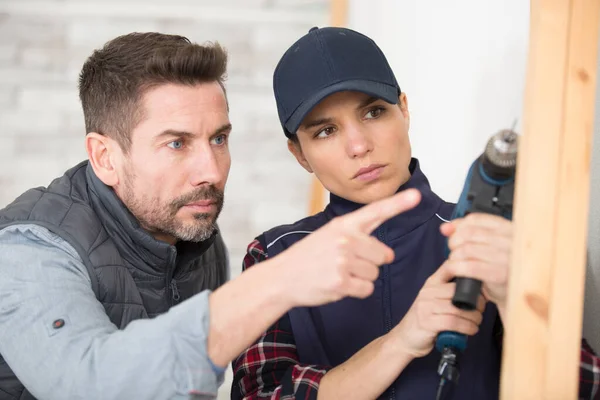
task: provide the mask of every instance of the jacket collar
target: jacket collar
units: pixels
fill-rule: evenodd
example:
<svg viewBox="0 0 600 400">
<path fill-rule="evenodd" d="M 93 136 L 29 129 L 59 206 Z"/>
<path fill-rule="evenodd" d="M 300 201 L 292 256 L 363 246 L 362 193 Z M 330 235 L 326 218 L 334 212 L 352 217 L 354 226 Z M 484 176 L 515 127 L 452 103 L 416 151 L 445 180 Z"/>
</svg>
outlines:
<svg viewBox="0 0 600 400">
<path fill-rule="evenodd" d="M 151 274 L 164 274 L 168 268 L 174 268 L 176 264 L 185 264 L 198 257 L 208 249 L 213 242 L 217 231 L 207 240 L 199 243 L 187 242 L 178 242 L 175 246 L 156 239 L 140 226 L 138 221 L 116 194 L 113 189 L 103 183 L 95 174 L 89 162 L 86 169 L 86 177 L 91 204 L 106 230 L 112 238 L 118 249 L 121 256 L 142 271 Z"/>
<path fill-rule="evenodd" d="M 396 193 L 410 188 L 416 188 L 421 194 L 421 201 L 416 207 L 388 220 L 381 225 L 376 231 L 384 236 L 385 240 L 389 240 L 401 237 L 419 227 L 435 215 L 443 201 L 431 189 L 428 180 L 421 170 L 419 162 L 416 158 L 412 158 L 409 167 L 411 175 L 408 181 L 401 186 Z M 354 211 L 364 206 L 364 205 L 347 200 L 332 193 L 330 196 L 330 202 L 326 208 L 325 212 L 330 218 L 346 214 Z"/>
</svg>

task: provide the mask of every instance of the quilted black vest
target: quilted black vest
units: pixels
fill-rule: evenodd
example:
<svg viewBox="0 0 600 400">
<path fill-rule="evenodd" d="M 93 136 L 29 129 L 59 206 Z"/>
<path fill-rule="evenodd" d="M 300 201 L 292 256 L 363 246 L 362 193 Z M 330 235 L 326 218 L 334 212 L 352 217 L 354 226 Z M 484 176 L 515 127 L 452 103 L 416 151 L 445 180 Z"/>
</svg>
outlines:
<svg viewBox="0 0 600 400">
<path fill-rule="evenodd" d="M 137 221 L 112 190 L 97 178 L 88 162 L 84 161 L 53 181 L 47 188 L 36 188 L 28 190 L 0 212 L 0 230 L 13 224 L 34 224 L 44 227 L 68 242 L 79 254 L 89 273 L 96 298 L 102 303 L 110 320 L 121 330 L 132 321 L 141 318 L 151 318 L 167 311 L 174 305 L 204 290 L 213 290 L 225 283 L 229 276 L 227 250 L 218 231 L 209 239 L 200 243 L 183 242 L 173 245 L 155 239 L 140 227 Z M 0 354 L 0 399 L 15 399 L 30 400 L 35 398 L 21 385 Z"/>
</svg>

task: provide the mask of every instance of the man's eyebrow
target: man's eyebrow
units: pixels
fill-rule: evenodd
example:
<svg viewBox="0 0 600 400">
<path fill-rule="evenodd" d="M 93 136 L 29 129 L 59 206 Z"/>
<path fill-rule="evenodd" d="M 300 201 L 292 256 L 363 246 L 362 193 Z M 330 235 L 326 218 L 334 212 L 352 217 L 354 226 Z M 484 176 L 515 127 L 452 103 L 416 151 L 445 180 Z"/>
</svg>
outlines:
<svg viewBox="0 0 600 400">
<path fill-rule="evenodd" d="M 170 129 L 167 129 L 162 132 L 156 136 L 157 141 L 158 140 L 162 138 L 170 136 L 177 137 L 188 138 L 192 138 L 196 136 L 195 134 L 186 131 L 182 131 Z"/>
<path fill-rule="evenodd" d="M 178 137 L 191 139 L 197 136 L 196 134 L 190 132 L 171 129 L 167 129 L 162 132 L 156 136 L 157 141 L 162 138 L 170 136 L 174 137 Z M 229 122 L 216 130 L 211 136 L 213 136 L 221 134 L 231 130 L 232 126 Z"/>
<path fill-rule="evenodd" d="M 226 123 L 228 124 L 225 124 L 216 130 L 212 136 L 216 136 L 227 132 L 232 130 L 232 124 L 230 123 Z"/>
</svg>

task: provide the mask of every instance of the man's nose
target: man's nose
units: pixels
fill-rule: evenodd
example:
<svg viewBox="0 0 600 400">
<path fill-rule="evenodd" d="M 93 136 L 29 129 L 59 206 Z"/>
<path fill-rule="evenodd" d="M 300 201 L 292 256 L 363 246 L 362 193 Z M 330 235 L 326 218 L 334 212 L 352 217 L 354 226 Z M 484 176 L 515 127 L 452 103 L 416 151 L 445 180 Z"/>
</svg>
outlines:
<svg viewBox="0 0 600 400">
<path fill-rule="evenodd" d="M 205 184 L 218 185 L 224 178 L 223 168 L 221 168 L 220 161 L 215 155 L 214 152 L 208 149 L 204 149 L 199 151 L 192 161 L 190 167 L 191 171 L 190 176 L 190 182 L 192 186 L 199 186 Z"/>
</svg>

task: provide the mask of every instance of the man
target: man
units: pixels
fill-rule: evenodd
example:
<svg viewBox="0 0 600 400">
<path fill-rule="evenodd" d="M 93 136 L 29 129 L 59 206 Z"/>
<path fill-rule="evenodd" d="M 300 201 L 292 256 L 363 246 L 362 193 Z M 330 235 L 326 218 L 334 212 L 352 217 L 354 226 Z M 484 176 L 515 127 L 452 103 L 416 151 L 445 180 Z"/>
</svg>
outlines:
<svg viewBox="0 0 600 400">
<path fill-rule="evenodd" d="M 227 58 L 221 46 L 199 46 L 180 36 L 141 32 L 118 37 L 90 55 L 81 72 L 79 86 L 86 127 L 85 144 L 89 160 L 75 166 L 45 188 L 30 189 L 0 212 L 0 399 L 176 399 L 196 395 L 214 398 L 226 365 L 290 308 L 323 304 L 349 296 L 363 298 L 372 293 L 375 270 L 393 258 L 391 249 L 368 235 L 386 219 L 418 204 L 420 194 L 410 190 L 330 223 L 299 245 L 227 284 L 227 255 L 216 222 L 223 203 L 223 193 L 230 165 L 228 143 L 231 127 L 223 81 Z"/>
<path fill-rule="evenodd" d="M 500 364 L 501 320 L 505 313 L 507 272 L 510 255 L 511 223 L 500 218 L 478 213 L 447 225 L 454 205 L 445 202 L 432 191 L 418 161 L 412 157 L 408 134 L 410 122 L 408 102 L 382 52 L 372 40 L 352 30 L 337 28 L 313 28 L 284 54 L 274 73 L 274 90 L 281 123 L 291 152 L 303 168 L 314 174 L 331 193 L 330 203 L 323 212 L 292 224 L 277 227 L 260 235 L 249 246 L 243 269 L 248 272 L 284 251 L 331 220 L 403 190 L 418 189 L 423 197 L 417 207 L 387 221 L 373 232 L 376 238 L 394 249 L 394 261 L 381 267 L 373 295 L 365 299 L 347 299 L 317 307 L 299 307 L 288 312 L 235 361 L 232 399 L 284 398 L 435 399 L 439 379 L 436 372 L 441 355 L 432 348 L 440 331 L 451 330 L 470 335 L 467 349 L 461 357 L 461 382 L 447 398 L 460 399 L 493 399 L 498 397 Z M 456 276 L 476 277 L 484 282 L 478 310 L 467 313 L 451 305 L 455 285 L 449 282 Z M 451 253 L 446 262 L 446 236 Z"/>
</svg>

